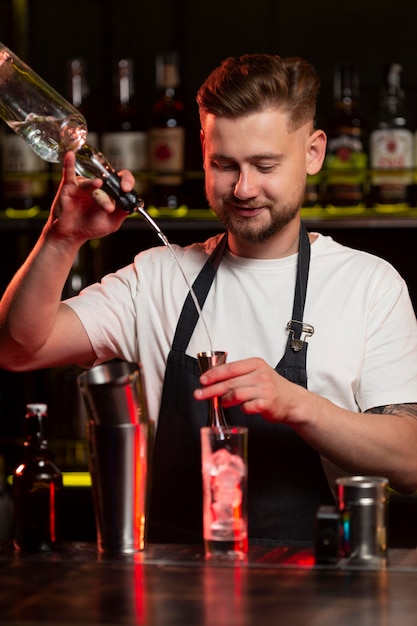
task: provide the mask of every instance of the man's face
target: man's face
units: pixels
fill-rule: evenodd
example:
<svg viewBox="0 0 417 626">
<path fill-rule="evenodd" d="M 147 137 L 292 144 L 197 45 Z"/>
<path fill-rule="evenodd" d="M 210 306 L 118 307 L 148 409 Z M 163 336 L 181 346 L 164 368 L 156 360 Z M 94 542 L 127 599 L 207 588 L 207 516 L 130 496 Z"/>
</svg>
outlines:
<svg viewBox="0 0 417 626">
<path fill-rule="evenodd" d="M 202 134 L 202 141 L 206 194 L 209 204 L 226 227 L 236 237 L 248 242 L 257 242 L 267 240 L 295 218 L 303 202 L 307 173 L 313 173 L 309 168 L 312 137 L 312 122 L 307 123 L 291 133 L 288 129 L 288 115 L 276 109 L 269 109 L 236 118 L 219 117 L 209 114 L 205 119 Z"/>
</svg>

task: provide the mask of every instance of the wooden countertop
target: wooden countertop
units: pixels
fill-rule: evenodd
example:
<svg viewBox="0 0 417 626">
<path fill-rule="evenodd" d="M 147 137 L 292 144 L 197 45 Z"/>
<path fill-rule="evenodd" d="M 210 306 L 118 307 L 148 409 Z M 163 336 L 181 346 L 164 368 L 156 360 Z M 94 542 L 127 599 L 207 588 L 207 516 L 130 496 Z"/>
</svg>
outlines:
<svg viewBox="0 0 417 626">
<path fill-rule="evenodd" d="M 315 566 L 312 552 L 308 550 L 298 551 L 288 548 L 250 548 L 247 562 L 205 561 L 201 546 L 149 546 L 145 552 L 131 557 L 103 558 L 98 555 L 94 544 L 68 544 L 58 553 L 27 555 L 16 555 L 9 546 L 0 547 L 0 624 L 35 626 L 39 624 L 52 624 L 58 626 L 98 624 L 156 626 L 308 626 L 415 626 L 417 617 L 417 554 L 415 550 L 390 550 L 388 566 L 381 570 L 354 569 L 343 563 L 333 567 Z"/>
</svg>

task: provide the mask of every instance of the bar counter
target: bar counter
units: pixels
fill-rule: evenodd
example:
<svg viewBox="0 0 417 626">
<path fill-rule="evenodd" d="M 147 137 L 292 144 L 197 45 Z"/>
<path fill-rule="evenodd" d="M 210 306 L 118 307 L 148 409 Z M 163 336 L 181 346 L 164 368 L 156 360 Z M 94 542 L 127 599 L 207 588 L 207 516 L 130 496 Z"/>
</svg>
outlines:
<svg viewBox="0 0 417 626">
<path fill-rule="evenodd" d="M 355 568 L 342 563 L 332 566 L 315 566 L 313 551 L 287 548 L 268 548 L 251 547 L 246 561 L 206 561 L 201 546 L 151 545 L 142 553 L 132 556 L 110 558 L 99 556 L 94 543 L 68 543 L 57 553 L 16 555 L 8 544 L 0 547 L 0 624 L 35 626 L 39 624 L 66 626 L 73 624 L 165 626 L 329 626 L 414 626 L 417 622 L 417 554 L 415 550 L 402 549 L 390 550 L 386 569 Z"/>
</svg>

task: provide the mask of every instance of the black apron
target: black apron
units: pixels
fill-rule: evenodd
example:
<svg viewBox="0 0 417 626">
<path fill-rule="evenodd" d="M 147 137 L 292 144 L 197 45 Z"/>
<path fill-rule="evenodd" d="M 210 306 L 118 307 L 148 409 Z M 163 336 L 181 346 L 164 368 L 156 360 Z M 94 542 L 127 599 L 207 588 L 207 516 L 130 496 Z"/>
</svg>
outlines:
<svg viewBox="0 0 417 626">
<path fill-rule="evenodd" d="M 184 354 L 198 320 L 198 314 L 190 292 L 185 301 L 177 326 L 171 350 L 168 356 L 153 455 L 153 468 L 147 531 L 148 542 L 179 543 L 198 542 L 202 540 L 202 490 L 200 428 L 207 425 L 208 409 L 207 403 L 193 399 L 193 392 L 199 385 L 200 372 L 197 359 Z M 224 410 L 228 425 L 248 426 L 248 529 L 250 542 L 266 545 L 306 545 L 314 540 L 315 513 L 320 505 L 334 503 L 318 454 L 287 425 L 269 423 L 259 415 L 245 415 L 238 406 Z M 292 320 L 292 332 L 290 331 L 284 355 L 275 370 L 289 380 L 307 388 L 306 357 L 308 344 L 304 341 L 298 351 L 293 349 L 293 340 L 301 337 L 310 258 L 310 245 L 306 229 L 302 224 L 300 234 L 300 248 Z M 225 233 L 193 284 L 193 289 L 202 309 L 227 244 Z M 227 350 L 227 345 L 217 348 Z"/>
</svg>

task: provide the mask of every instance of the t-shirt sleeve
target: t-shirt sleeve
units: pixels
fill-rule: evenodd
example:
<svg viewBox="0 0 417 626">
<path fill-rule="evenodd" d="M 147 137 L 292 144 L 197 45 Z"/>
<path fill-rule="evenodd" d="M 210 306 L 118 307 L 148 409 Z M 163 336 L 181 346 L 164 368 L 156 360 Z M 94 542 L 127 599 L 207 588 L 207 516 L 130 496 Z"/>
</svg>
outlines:
<svg viewBox="0 0 417 626">
<path fill-rule="evenodd" d="M 369 311 L 369 315 L 361 381 L 358 391 L 358 402 L 362 411 L 375 407 L 390 404 L 417 403 L 417 329 L 416 318 L 405 281 L 391 268 L 380 276 L 375 289 L 375 296 L 371 299 L 372 305 Z"/>
<path fill-rule="evenodd" d="M 135 339 L 137 335 L 137 328 L 135 304 L 135 299 L 139 284 L 136 267 L 132 264 L 112 274 L 105 276 L 100 283 L 96 283 L 83 290 L 78 296 L 65 300 L 65 304 L 71 307 L 78 317 L 85 328 L 97 357 L 97 363 L 116 358 L 120 358 L 128 361 L 135 362 L 139 360 L 137 343 Z"/>
</svg>

